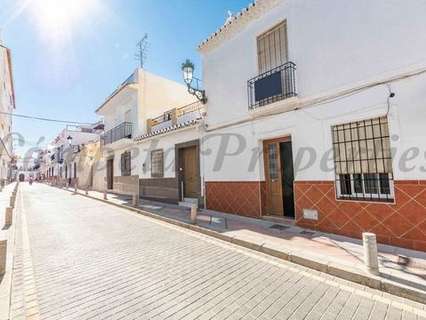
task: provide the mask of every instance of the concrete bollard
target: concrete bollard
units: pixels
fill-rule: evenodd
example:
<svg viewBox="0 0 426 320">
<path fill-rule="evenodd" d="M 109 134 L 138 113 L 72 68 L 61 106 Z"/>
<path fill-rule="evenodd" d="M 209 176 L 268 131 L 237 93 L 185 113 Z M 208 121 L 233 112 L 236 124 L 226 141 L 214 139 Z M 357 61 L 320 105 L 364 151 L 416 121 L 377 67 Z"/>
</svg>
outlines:
<svg viewBox="0 0 426 320">
<path fill-rule="evenodd" d="M 378 255 L 376 235 L 373 233 L 364 233 L 362 234 L 363 238 L 364 258 L 364 262 L 368 272 L 369 272 L 375 275 L 379 275 Z"/>
<path fill-rule="evenodd" d="M 88 187 L 86 187 L 85 191 L 85 195 L 88 196 L 89 194 Z"/>
<path fill-rule="evenodd" d="M 0 275 L 1 275 L 5 274 L 6 268 L 7 250 L 7 240 L 1 240 L 0 243 Z"/>
<path fill-rule="evenodd" d="M 12 196 L 11 195 L 9 206 L 12 208 L 14 208 L 15 200 L 16 199 Z"/>
<path fill-rule="evenodd" d="M 104 200 L 108 200 L 107 193 L 105 189 L 103 193 L 103 198 Z"/>
<path fill-rule="evenodd" d="M 197 218 L 197 212 L 198 206 L 196 204 L 192 204 L 194 205 L 191 205 L 191 210 L 190 217 L 191 223 L 196 224 Z"/>
<path fill-rule="evenodd" d="M 132 206 L 137 207 L 139 204 L 139 195 L 135 193 L 133 194 L 132 195 Z"/>
<path fill-rule="evenodd" d="M 73 194 L 76 195 L 78 193 L 77 190 L 77 185 L 75 182 L 74 186 L 74 190 Z"/>
<path fill-rule="evenodd" d="M 10 226 L 12 225 L 13 213 L 13 208 L 11 207 L 6 207 L 5 210 L 5 226 Z"/>
</svg>

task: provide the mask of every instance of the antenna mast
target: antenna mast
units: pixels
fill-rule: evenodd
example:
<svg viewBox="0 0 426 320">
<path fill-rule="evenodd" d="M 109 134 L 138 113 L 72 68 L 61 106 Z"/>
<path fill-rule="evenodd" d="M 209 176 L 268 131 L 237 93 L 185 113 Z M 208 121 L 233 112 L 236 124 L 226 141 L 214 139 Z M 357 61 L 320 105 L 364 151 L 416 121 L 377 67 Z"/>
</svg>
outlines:
<svg viewBox="0 0 426 320">
<path fill-rule="evenodd" d="M 139 62 L 140 68 L 144 68 L 145 63 L 147 59 L 147 52 L 149 43 L 148 42 L 148 35 L 146 32 L 145 34 L 142 38 L 137 44 L 137 52 L 135 56 L 135 57 Z"/>
</svg>

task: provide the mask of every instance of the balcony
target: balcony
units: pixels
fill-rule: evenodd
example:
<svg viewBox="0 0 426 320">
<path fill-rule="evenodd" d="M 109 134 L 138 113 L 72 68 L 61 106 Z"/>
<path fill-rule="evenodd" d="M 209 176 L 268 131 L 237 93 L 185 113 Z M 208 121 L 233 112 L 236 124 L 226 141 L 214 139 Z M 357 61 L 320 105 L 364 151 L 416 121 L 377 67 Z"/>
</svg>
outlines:
<svg viewBox="0 0 426 320">
<path fill-rule="evenodd" d="M 128 122 L 124 122 L 119 125 L 113 128 L 106 132 L 102 135 L 102 140 L 104 145 L 111 144 L 119 140 L 124 139 L 128 139 L 132 138 L 132 134 L 133 128 L 132 123 Z"/>
<path fill-rule="evenodd" d="M 249 110 L 254 110 L 258 108 L 278 101 L 297 96 L 296 87 L 296 65 L 292 62 L 288 62 L 280 66 L 272 69 L 253 78 L 248 81 L 248 104 Z"/>
<path fill-rule="evenodd" d="M 199 102 L 196 102 L 179 108 L 175 108 L 165 112 L 161 116 L 151 119 L 147 119 L 147 129 L 148 133 L 158 132 L 174 126 L 181 126 L 194 121 L 201 119 L 204 115 L 205 110 L 204 105 Z"/>
</svg>

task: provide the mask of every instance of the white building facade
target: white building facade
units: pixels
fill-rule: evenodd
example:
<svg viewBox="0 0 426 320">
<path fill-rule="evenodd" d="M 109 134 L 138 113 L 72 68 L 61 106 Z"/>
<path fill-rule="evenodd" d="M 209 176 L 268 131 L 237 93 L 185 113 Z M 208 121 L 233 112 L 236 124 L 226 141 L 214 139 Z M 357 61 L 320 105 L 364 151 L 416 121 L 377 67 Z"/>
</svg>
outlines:
<svg viewBox="0 0 426 320">
<path fill-rule="evenodd" d="M 39 152 L 45 154 L 46 162 L 43 166 L 40 166 L 45 177 L 52 182 L 65 183 L 69 185 L 73 185 L 77 178 L 82 178 L 79 180 L 83 181 L 92 180 L 85 176 L 79 177 L 79 171 L 80 152 L 84 149 L 84 145 L 95 144 L 100 140 L 101 133 L 103 132 L 103 123 L 96 123 L 92 125 L 81 125 L 77 126 L 73 125 L 67 125 L 58 135 L 51 144 L 49 149 L 45 153 L 43 149 Z M 88 174 L 92 171 L 83 171 Z"/>
<path fill-rule="evenodd" d="M 142 69 L 138 69 L 116 89 L 113 93 L 95 112 L 104 119 L 105 128 L 101 149 L 102 157 L 96 168 L 96 176 L 104 178 L 104 184 L 95 186 L 98 189 L 125 192 L 129 190 L 126 186 L 138 184 L 131 190 L 136 190 L 142 197 L 175 202 L 179 200 L 179 183 L 177 179 L 175 162 L 174 151 L 192 147 L 193 154 L 189 155 L 192 167 L 191 174 L 195 176 L 193 184 L 195 191 L 191 193 L 192 189 L 187 193 L 195 198 L 201 198 L 201 191 L 199 153 L 199 140 L 200 134 L 197 130 L 202 111 L 198 104 L 194 104 L 195 98 L 188 93 L 186 86 L 153 74 Z"/>
<path fill-rule="evenodd" d="M 293 220 L 300 226 L 359 238 L 364 231 L 375 232 L 380 242 L 426 251 L 426 172 L 425 168 L 426 134 L 425 128 L 426 116 L 426 39 L 417 36 L 426 32 L 426 20 L 422 17 L 426 9 L 426 2 L 419 0 L 404 2 L 394 0 L 324 1 L 276 0 L 258 0 L 232 18 L 219 30 L 199 46 L 203 64 L 203 80 L 208 100 L 206 106 L 207 114 L 201 148 L 203 167 L 203 177 L 207 208 L 254 217 L 270 216 Z"/>
<path fill-rule="evenodd" d="M 15 111 L 15 97 L 12 68 L 11 50 L 3 46 L 0 40 L 0 110 L 3 114 L 0 114 L 0 138 L 1 142 L 0 149 L 0 181 L 3 183 L 11 178 L 11 168 L 10 164 L 13 158 L 12 141 L 11 135 L 12 125 L 12 118 L 11 114 Z"/>
</svg>

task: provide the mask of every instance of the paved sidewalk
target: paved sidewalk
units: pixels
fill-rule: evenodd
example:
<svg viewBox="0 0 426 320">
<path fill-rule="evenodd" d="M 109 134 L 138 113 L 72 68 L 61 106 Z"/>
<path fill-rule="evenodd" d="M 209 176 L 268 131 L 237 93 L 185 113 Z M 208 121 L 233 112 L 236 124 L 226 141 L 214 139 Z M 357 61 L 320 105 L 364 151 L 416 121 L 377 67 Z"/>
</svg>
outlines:
<svg viewBox="0 0 426 320">
<path fill-rule="evenodd" d="M 311 266 L 322 271 L 323 264 L 336 266 L 362 275 L 366 274 L 363 262 L 363 253 L 362 240 L 304 229 L 295 226 L 278 224 L 273 222 L 227 214 L 209 210 L 200 210 L 198 217 L 197 224 L 203 228 L 210 229 L 231 237 L 236 240 L 241 240 L 255 245 L 273 249 L 285 254 L 296 253 L 300 257 L 308 259 L 310 261 L 299 261 L 304 265 Z M 391 284 L 395 284 L 399 287 L 417 290 L 424 298 L 426 294 L 426 253 L 387 245 L 379 245 L 380 279 L 385 279 Z M 156 202 L 141 199 L 139 208 L 143 210 L 186 223 L 190 223 L 189 215 L 191 210 L 175 205 Z M 131 198 L 124 196 L 108 193 L 108 202 L 131 207 Z M 102 193 L 89 190 L 89 196 L 100 199 L 104 198 Z M 410 261 L 408 265 L 401 264 L 400 255 L 408 257 Z M 321 265 L 315 266 L 316 261 Z M 84 194 L 83 190 L 78 191 Z"/>
<path fill-rule="evenodd" d="M 13 292 L 12 319 L 80 320 L 85 319 L 249 319 L 305 319 L 416 320 L 425 320 L 426 312 L 424 305 L 339 279 L 335 277 L 268 256 L 157 220 L 134 214 L 127 210 L 40 184 L 30 186 L 24 184 L 20 186 L 18 232 Z"/>
<path fill-rule="evenodd" d="M 7 240 L 7 248 L 6 271 L 4 275 L 0 275 L 0 320 L 4 320 L 8 319 L 8 314 L 10 298 L 10 291 L 12 279 L 13 256 L 14 242 L 14 225 L 5 228 L 5 208 L 10 205 L 10 197 L 14 188 L 17 183 L 12 183 L 7 185 L 6 185 L 0 193 L 0 240 Z"/>
</svg>

